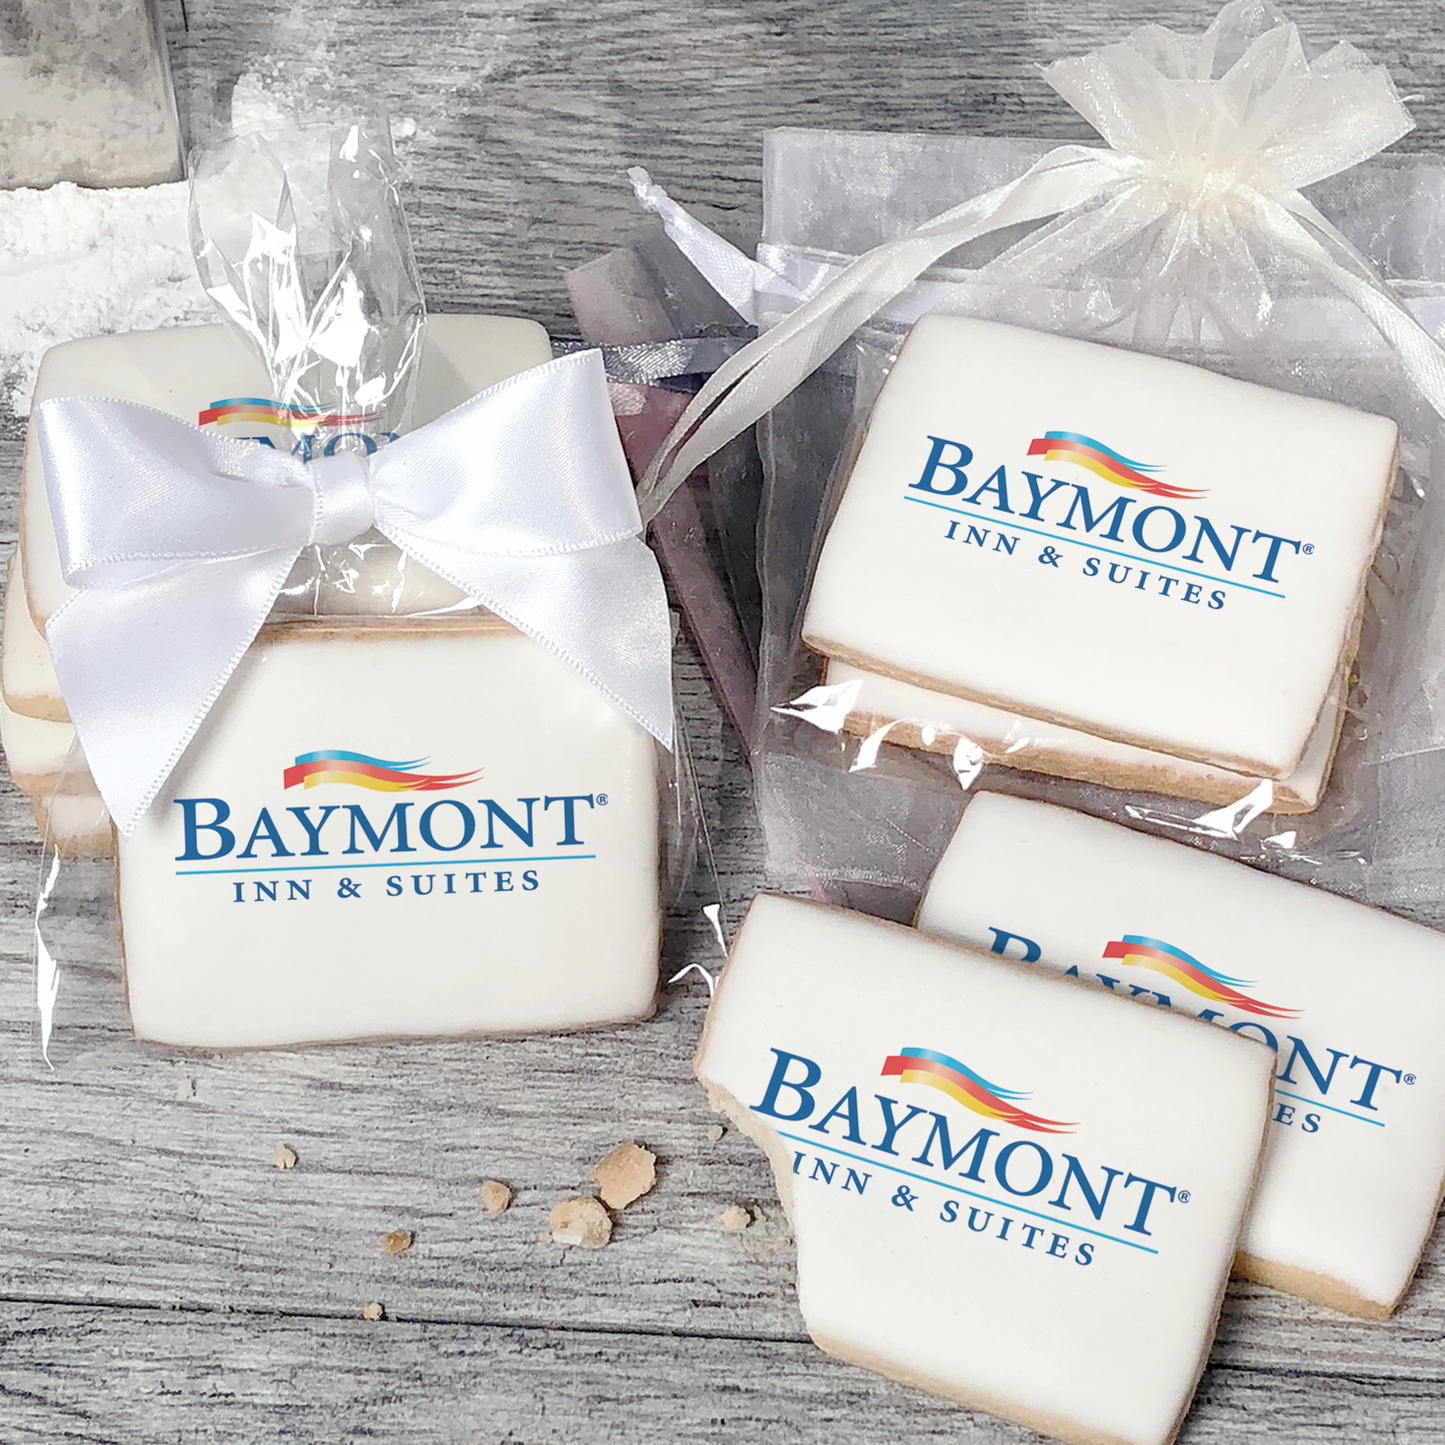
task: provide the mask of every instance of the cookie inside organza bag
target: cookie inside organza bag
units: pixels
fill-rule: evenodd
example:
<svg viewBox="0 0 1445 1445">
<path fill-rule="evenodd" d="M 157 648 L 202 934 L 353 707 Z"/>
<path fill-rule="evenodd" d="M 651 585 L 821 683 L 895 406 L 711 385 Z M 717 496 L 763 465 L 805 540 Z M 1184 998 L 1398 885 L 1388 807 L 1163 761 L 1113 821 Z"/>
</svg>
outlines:
<svg viewBox="0 0 1445 1445">
<path fill-rule="evenodd" d="M 1410 125 L 1384 74 L 1344 46 L 1310 61 L 1290 26 L 1232 6 L 1202 38 L 1145 30 L 1123 45 L 1049 68 L 1050 82 L 1100 129 L 1112 149 L 948 137 L 776 132 L 769 141 L 756 315 L 764 330 L 752 357 L 725 369 L 675 439 L 678 467 L 776 397 L 760 428 L 770 485 L 759 563 L 769 608 L 755 761 L 774 868 L 906 917 L 971 788 L 1018 790 L 1187 840 L 1359 895 L 1388 887 L 1377 783 L 1399 653 L 1380 636 L 1433 586 L 1405 557 L 1438 426 L 1426 356 L 1439 321 L 1438 223 L 1428 202 L 1445 184 L 1439 165 L 1411 158 L 1363 159 Z M 1351 471 L 1343 441 L 1309 458 L 1319 415 L 1375 435 Z M 1256 700 L 1239 745 L 1181 737 L 1208 714 L 1229 725 Z M 1291 740 L 1270 758 L 1257 744 L 1288 710 Z M 1276 479 L 1296 489 L 1300 510 L 1272 515 Z M 1293 602 L 1334 570 L 1333 602 Z M 1314 657 L 1309 685 L 1290 678 L 1307 651 Z M 1358 513 L 1344 533 L 1327 535 L 1345 506 Z M 1159 706 L 1172 715 L 1163 729 L 1139 726 Z M 1191 388 L 1175 406 L 1169 378 Z M 1276 625 L 1294 609 L 1303 631 Z M 828 357 L 795 391 L 787 383 Z"/>
</svg>

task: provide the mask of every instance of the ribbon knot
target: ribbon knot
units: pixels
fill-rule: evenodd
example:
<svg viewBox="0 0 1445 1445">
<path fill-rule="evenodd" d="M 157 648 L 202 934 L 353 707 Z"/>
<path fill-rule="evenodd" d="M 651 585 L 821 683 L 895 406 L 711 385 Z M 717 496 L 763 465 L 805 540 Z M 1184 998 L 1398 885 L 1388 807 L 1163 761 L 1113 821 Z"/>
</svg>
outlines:
<svg viewBox="0 0 1445 1445">
<path fill-rule="evenodd" d="M 339 451 L 331 455 L 314 458 L 309 467 L 311 481 L 315 489 L 315 506 L 309 542 L 319 545 L 337 545 L 355 540 L 373 527 L 376 515 L 371 483 L 371 468 L 368 456 L 349 451 Z"/>
<path fill-rule="evenodd" d="M 345 452 L 306 463 L 268 447 L 216 435 L 149 408 L 94 398 L 55 398 L 37 406 L 34 419 L 64 577 L 76 590 L 48 621 L 46 636 L 66 703 L 97 785 L 121 831 L 130 834 L 166 780 L 269 613 L 302 547 L 351 541 L 374 526 L 405 553 L 558 655 L 667 747 L 672 741 L 671 623 L 657 561 L 640 537 L 642 523 L 609 401 L 600 352 L 574 353 L 509 379 L 367 457 Z"/>
<path fill-rule="evenodd" d="M 1404 135 L 1413 124 L 1385 70 L 1343 43 L 1310 61 L 1296 29 L 1260 0 L 1234 0 L 1202 34 L 1180 34 L 1149 25 L 1121 43 L 1046 66 L 1043 78 L 1103 137 L 1105 147 L 1060 145 L 1019 176 L 860 256 L 714 373 L 683 413 L 643 479 L 638 496 L 644 518 L 655 516 L 682 478 L 779 402 L 859 328 L 952 250 L 1013 225 L 1032 229 L 978 272 L 977 278 L 1018 294 L 1072 285 L 1081 273 L 1108 294 L 1113 320 L 1132 314 L 1136 343 L 1163 349 L 1180 328 L 1198 338 L 1210 326 L 1227 340 L 1251 334 L 1267 321 L 1277 286 L 1318 279 L 1356 304 L 1382 334 L 1425 399 L 1445 417 L 1445 356 L 1369 263 L 1299 189 L 1360 163 Z M 788 295 L 784 277 L 751 277 L 739 252 L 718 259 L 719 237 L 701 245 L 698 226 L 640 172 L 632 177 L 641 204 L 660 214 L 670 237 L 743 315 L 754 314 L 755 297 Z M 742 283 L 751 281 L 751 295 L 734 298 Z"/>
</svg>

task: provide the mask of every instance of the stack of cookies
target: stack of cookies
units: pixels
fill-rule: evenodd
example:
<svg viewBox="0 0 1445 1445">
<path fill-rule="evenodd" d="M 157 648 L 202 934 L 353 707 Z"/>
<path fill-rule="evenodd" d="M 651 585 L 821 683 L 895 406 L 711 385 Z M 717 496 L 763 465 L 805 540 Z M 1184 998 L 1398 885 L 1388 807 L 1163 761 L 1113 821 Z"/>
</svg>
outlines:
<svg viewBox="0 0 1445 1445">
<path fill-rule="evenodd" d="M 1434 931 L 1207 854 L 1050 805 L 986 793 L 974 796 L 930 883 L 914 930 L 801 900 L 760 896 L 740 929 L 710 1009 L 695 1069 L 713 1104 L 766 1150 L 798 1242 L 798 1301 L 810 1334 L 829 1353 L 1068 1441 L 1167 1445 L 1178 1430 L 1207 1357 L 1229 1272 L 1363 1318 L 1386 1319 L 1404 1295 L 1433 1227 L 1445 1182 L 1445 939 Z"/>
<path fill-rule="evenodd" d="M 823 545 L 802 624 L 802 641 L 827 659 L 827 683 L 849 688 L 849 730 L 948 753 L 964 738 L 990 763 L 1228 805 L 1268 783 L 1267 812 L 1306 812 L 1317 805 L 1329 773 L 1360 633 L 1365 590 L 1394 477 L 1398 430 L 1390 420 L 1137 353 L 966 318 L 929 315 L 914 326 L 887 380 Z"/>
<path fill-rule="evenodd" d="M 661 922 L 659 756 L 655 739 L 575 667 L 370 533 L 352 545 L 303 554 L 279 603 L 134 830 L 118 837 L 78 748 L 45 643 L 45 626 L 73 593 L 64 579 L 34 436 L 26 451 L 19 544 L 6 601 L 3 660 L 5 745 L 13 776 L 30 795 L 41 830 L 62 853 L 115 856 L 127 1006 L 138 1037 L 179 1047 L 256 1047 L 380 1037 L 520 1033 L 606 1025 L 648 1016 L 654 1007 Z M 323 414 L 269 400 L 261 366 L 223 326 L 102 337 L 52 349 L 41 370 L 36 397 L 103 396 L 136 403 L 280 448 L 326 455 L 348 433 L 372 451 L 376 417 Z M 418 427 L 510 376 L 552 360 L 544 328 L 509 318 L 444 316 L 429 321 L 417 382 Z"/>
<path fill-rule="evenodd" d="M 39 830 L 65 856 L 112 856 L 112 824 L 78 747 L 44 639 L 45 624 L 71 593 L 61 574 L 39 451 L 28 437 L 22 472 L 19 544 L 9 566 L 0 657 L 0 731 L 12 778 L 30 798 Z M 100 396 L 135 402 L 233 436 L 253 436 L 285 451 L 314 447 L 318 454 L 348 432 L 365 426 L 366 418 L 322 416 L 266 398 L 271 385 L 259 360 L 228 326 L 214 325 L 107 336 L 64 344 L 45 355 L 34 393 L 34 404 L 62 395 Z M 416 412 L 418 424 L 441 414 L 513 372 L 550 360 L 550 345 L 544 331 L 530 322 L 483 316 L 443 316 L 430 319 L 419 369 Z M 375 579 L 359 574 L 330 589 L 320 610 L 370 614 L 412 613 L 453 606 L 462 599 L 456 589 L 414 564 L 405 569 L 400 590 L 390 567 L 379 567 Z M 292 604 L 310 611 L 317 601 L 314 585 Z"/>
</svg>

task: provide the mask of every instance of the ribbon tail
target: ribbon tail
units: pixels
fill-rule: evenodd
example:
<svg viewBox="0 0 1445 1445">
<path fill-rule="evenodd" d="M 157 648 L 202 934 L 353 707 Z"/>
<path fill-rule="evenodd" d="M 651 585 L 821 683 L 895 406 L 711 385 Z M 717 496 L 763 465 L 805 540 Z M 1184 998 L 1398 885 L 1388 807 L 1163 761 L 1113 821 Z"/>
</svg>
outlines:
<svg viewBox="0 0 1445 1445">
<path fill-rule="evenodd" d="M 166 782 L 265 619 L 294 561 L 294 553 L 274 553 L 179 567 L 166 575 L 121 589 L 97 588 L 78 591 L 50 620 L 46 632 L 60 686 L 95 782 L 120 832 L 129 836 Z"/>
<path fill-rule="evenodd" d="M 1445 352 L 1417 321 L 1391 287 L 1376 273 L 1370 265 L 1303 197 L 1294 196 L 1285 202 L 1269 201 L 1262 210 L 1261 222 L 1281 248 L 1301 261 L 1358 306 L 1394 350 L 1404 370 L 1431 408 L 1445 420 Z M 1322 232 L 1354 266 L 1353 270 L 1336 259 L 1314 231 Z"/>
<path fill-rule="evenodd" d="M 654 556 L 642 539 L 633 537 L 574 551 L 516 557 L 482 555 L 399 532 L 390 538 L 416 558 L 563 660 L 668 749 L 674 744 L 671 663 L 671 625 L 664 584 Z"/>
<path fill-rule="evenodd" d="M 761 289 L 791 289 L 766 266 L 754 260 L 700 222 L 656 184 L 645 169 L 634 166 L 627 171 L 639 205 L 659 217 L 669 238 L 719 295 L 748 323 L 756 325 L 758 321 L 757 293 Z"/>
<path fill-rule="evenodd" d="M 682 415 L 642 481 L 638 499 L 644 522 L 656 516 L 677 486 L 697 466 L 756 421 L 818 368 L 850 335 L 944 255 L 971 240 L 1009 226 L 1046 218 L 1088 202 L 1132 172 L 1132 163 L 1112 152 L 1066 145 L 1051 152 L 1019 178 L 947 211 L 908 235 L 882 245 L 858 258 L 812 299 L 724 364 L 712 377 Z"/>
</svg>

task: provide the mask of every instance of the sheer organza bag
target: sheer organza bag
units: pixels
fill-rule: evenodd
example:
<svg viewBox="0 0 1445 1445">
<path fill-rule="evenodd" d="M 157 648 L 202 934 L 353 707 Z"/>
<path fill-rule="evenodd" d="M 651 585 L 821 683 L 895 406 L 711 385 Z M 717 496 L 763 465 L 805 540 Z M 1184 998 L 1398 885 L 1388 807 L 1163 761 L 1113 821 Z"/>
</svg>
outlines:
<svg viewBox="0 0 1445 1445">
<path fill-rule="evenodd" d="M 1050 146 L 1040 141 L 779 131 L 767 137 L 764 236 L 754 261 L 708 234 L 642 174 L 633 175 L 641 201 L 661 215 L 674 240 L 763 335 L 722 367 L 680 423 L 643 492 L 645 512 L 722 439 L 755 422 L 769 477 L 757 561 L 767 606 L 753 756 L 772 872 L 823 896 L 907 918 L 972 788 L 985 787 L 1044 797 L 1431 918 L 1445 911 L 1436 783 L 1445 779 L 1445 724 L 1441 724 L 1439 501 L 1431 482 L 1445 397 L 1445 361 L 1436 344 L 1445 322 L 1444 165 L 1430 158 L 1377 154 L 1411 127 L 1387 74 L 1345 44 L 1311 58 L 1295 29 L 1266 6 L 1229 5 L 1202 36 L 1149 27 L 1122 43 L 1046 68 L 1045 78 L 1098 129 L 1107 146 Z M 1056 740 L 1027 715 L 1007 716 L 983 733 L 916 707 L 890 715 L 860 704 L 856 680 L 830 682 L 820 658 L 799 642 L 799 622 L 821 540 L 880 388 L 913 321 L 935 311 L 973 316 L 1185 361 L 1232 377 L 1385 415 L 1400 426 L 1400 465 L 1362 612 L 1359 654 L 1343 688 L 1339 745 L 1316 806 L 1303 809 L 1267 780 L 1216 776 L 1203 798 L 1107 787 L 1032 769 Z"/>
</svg>

